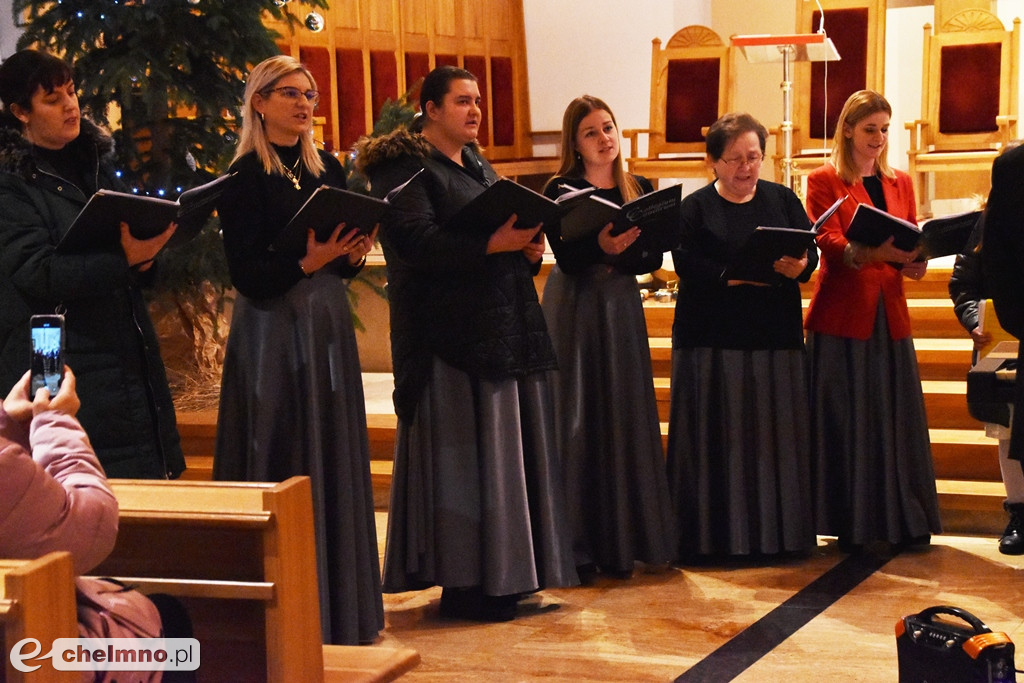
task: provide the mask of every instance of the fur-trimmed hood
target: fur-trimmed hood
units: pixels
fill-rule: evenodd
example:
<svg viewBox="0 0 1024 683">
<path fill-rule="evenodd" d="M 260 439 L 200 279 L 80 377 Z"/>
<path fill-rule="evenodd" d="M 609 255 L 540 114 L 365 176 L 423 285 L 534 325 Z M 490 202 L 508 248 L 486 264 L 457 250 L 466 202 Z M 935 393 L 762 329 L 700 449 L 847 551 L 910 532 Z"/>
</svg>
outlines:
<svg viewBox="0 0 1024 683">
<path fill-rule="evenodd" d="M 389 133 L 375 137 L 364 137 L 358 140 L 354 147 L 355 151 L 355 157 L 354 162 L 357 170 L 369 176 L 377 166 L 392 160 L 407 156 L 427 158 L 433 155 L 435 149 L 421 133 L 412 132 L 403 126 Z M 475 142 L 471 144 L 476 152 L 482 156 L 482 150 Z"/>
<path fill-rule="evenodd" d="M 8 124 L 0 126 L 0 172 L 18 175 L 28 180 L 37 167 L 32 152 L 32 143 L 27 140 L 16 127 Z M 100 160 L 113 154 L 114 144 L 112 137 L 96 124 L 82 117 L 80 136 L 68 144 L 81 146 Z"/>
</svg>

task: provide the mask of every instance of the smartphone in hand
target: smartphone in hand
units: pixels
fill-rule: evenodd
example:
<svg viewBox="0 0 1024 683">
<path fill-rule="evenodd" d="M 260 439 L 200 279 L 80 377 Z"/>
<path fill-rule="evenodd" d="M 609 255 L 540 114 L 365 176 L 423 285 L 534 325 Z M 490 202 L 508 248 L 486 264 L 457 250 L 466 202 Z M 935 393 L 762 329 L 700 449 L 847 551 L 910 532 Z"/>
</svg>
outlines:
<svg viewBox="0 0 1024 683">
<path fill-rule="evenodd" d="M 51 397 L 56 395 L 64 375 L 64 353 L 65 339 L 64 316 L 57 314 L 37 315 L 31 317 L 30 322 L 32 355 L 31 356 L 31 381 L 30 396 L 34 396 L 39 388 L 47 388 Z"/>
</svg>

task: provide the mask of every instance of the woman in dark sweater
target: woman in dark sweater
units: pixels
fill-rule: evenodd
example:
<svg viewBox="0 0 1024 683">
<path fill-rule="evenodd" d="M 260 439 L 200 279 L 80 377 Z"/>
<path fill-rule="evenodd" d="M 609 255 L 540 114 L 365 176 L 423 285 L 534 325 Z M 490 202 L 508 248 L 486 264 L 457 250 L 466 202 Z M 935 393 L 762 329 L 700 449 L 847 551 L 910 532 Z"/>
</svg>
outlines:
<svg viewBox="0 0 1024 683">
<path fill-rule="evenodd" d="M 384 623 L 361 372 L 345 280 L 360 272 L 375 235 L 362 236 L 340 216 L 332 237 L 319 243 L 310 229 L 304 253 L 294 254 L 270 248 L 274 239 L 311 194 L 323 184 L 345 187 L 345 173 L 334 156 L 316 150 L 312 135 L 313 108 L 319 96 L 312 75 L 295 59 L 281 54 L 257 65 L 247 78 L 242 131 L 232 171 L 238 172 L 220 199 L 218 207 L 232 282 L 238 291 L 223 370 L 214 475 L 219 480 L 280 481 L 294 475 L 309 475 L 312 484 L 322 628 L 325 643 L 356 644 L 375 640 Z"/>
<path fill-rule="evenodd" d="M 747 114 L 727 114 L 712 125 L 707 135 L 707 156 L 717 180 L 685 198 L 681 211 L 681 246 L 672 254 L 680 282 L 673 329 L 672 399 L 668 451 L 668 473 L 679 525 L 680 556 L 683 561 L 701 556 L 770 554 L 808 551 L 816 542 L 811 510 L 809 408 L 807 399 L 799 281 L 807 281 L 818 260 L 813 246 L 799 258 L 785 256 L 774 262 L 774 275 L 769 283 L 723 280 L 723 270 L 755 227 L 770 226 L 809 230 L 810 224 L 798 197 L 786 187 L 758 179 L 768 134 L 763 126 Z"/>
<path fill-rule="evenodd" d="M 544 227 L 557 261 L 547 280 L 542 305 L 559 362 L 556 387 L 559 440 L 577 566 L 584 581 L 595 571 L 628 578 L 636 561 L 659 566 L 673 560 L 675 539 L 654 388 L 647 331 L 636 276 L 661 268 L 663 253 L 641 251 L 641 244 L 633 245 L 641 230 L 635 227 L 612 236 L 612 224 L 579 240 L 563 241 L 559 223 Z M 619 132 L 607 103 L 584 95 L 571 101 L 563 116 L 561 169 L 546 185 L 545 194 L 553 198 L 573 189 L 596 188 L 595 195 L 619 205 L 653 190 L 647 179 L 624 173 L 619 146 Z"/>
<path fill-rule="evenodd" d="M 492 232 L 493 226 L 453 231 L 446 222 L 497 178 L 475 142 L 481 118 L 479 87 L 472 73 L 452 67 L 438 67 L 425 78 L 420 97 L 422 133 L 401 129 L 390 135 L 365 141 L 356 157 L 370 179 L 373 193 L 382 196 L 417 174 L 393 200 L 380 235 L 387 263 L 398 428 L 384 573 L 384 589 L 392 593 L 442 585 L 442 616 L 492 621 L 513 619 L 519 598 L 540 588 L 577 582 L 565 520 L 548 375 L 556 363 L 533 282 L 543 251 L 539 227 L 516 229 L 514 216 Z"/>
</svg>

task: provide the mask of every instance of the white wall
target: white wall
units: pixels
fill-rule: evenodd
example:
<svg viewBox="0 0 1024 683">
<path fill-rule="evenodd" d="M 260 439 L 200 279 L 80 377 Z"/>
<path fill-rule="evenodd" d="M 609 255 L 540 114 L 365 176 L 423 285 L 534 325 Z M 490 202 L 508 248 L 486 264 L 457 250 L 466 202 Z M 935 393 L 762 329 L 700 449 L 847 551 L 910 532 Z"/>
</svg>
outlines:
<svg viewBox="0 0 1024 683">
<path fill-rule="evenodd" d="M 585 93 L 604 99 L 614 111 L 620 128 L 648 126 L 651 41 L 656 37 L 666 40 L 679 28 L 691 24 L 710 24 L 710 0 L 523 0 L 530 93 L 531 120 L 530 129 L 536 131 L 560 130 L 563 110 L 572 99 Z"/>
</svg>

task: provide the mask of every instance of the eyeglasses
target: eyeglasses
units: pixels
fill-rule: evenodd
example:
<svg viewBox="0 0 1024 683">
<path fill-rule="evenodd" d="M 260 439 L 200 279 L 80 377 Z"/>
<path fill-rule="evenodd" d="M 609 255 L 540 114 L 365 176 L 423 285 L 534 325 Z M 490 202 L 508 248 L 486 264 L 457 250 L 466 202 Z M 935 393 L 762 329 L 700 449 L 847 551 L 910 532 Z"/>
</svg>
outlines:
<svg viewBox="0 0 1024 683">
<path fill-rule="evenodd" d="M 752 167 L 756 167 L 760 165 L 764 158 L 764 153 L 756 156 L 752 155 L 747 157 L 721 158 L 720 161 L 731 167 L 739 167 L 743 165 L 748 165 Z"/>
<path fill-rule="evenodd" d="M 320 94 L 318 91 L 310 89 L 304 91 L 298 88 L 289 86 L 271 88 L 263 92 L 267 93 L 278 92 L 288 99 L 297 100 L 303 98 L 307 101 L 315 105 L 319 102 Z"/>
</svg>

